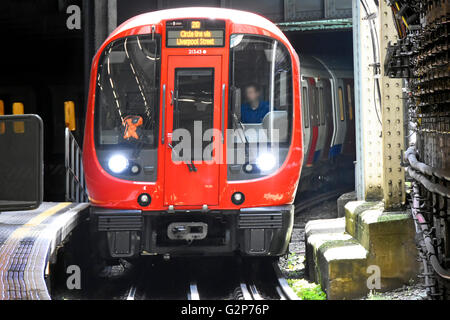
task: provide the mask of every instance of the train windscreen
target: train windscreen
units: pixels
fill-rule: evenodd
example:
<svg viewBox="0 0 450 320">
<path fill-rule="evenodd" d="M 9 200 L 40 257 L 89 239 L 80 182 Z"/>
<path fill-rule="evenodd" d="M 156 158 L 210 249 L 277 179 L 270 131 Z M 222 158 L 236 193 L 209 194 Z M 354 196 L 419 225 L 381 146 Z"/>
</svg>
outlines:
<svg viewBox="0 0 450 320">
<path fill-rule="evenodd" d="M 232 139 L 228 139 L 228 155 L 232 154 L 235 159 L 228 159 L 229 166 L 228 175 L 228 180 L 243 180 L 254 179 L 272 173 L 282 165 L 287 156 L 291 140 L 293 109 L 292 64 L 289 52 L 282 43 L 272 38 L 254 35 L 235 34 L 230 37 L 230 95 L 229 128 L 233 133 Z M 241 152 L 231 152 L 234 150 L 241 150 Z"/>
<path fill-rule="evenodd" d="M 95 139 L 98 158 L 103 167 L 112 174 L 127 179 L 142 181 L 153 181 L 156 177 L 156 172 L 158 136 L 160 69 L 160 57 L 161 47 L 159 35 L 141 35 L 122 38 L 114 41 L 106 47 L 99 62 L 97 79 L 96 94 L 95 123 Z M 118 170 L 126 159 L 135 159 L 135 166 L 130 165 L 126 166 L 135 172 Z M 153 174 L 145 174 L 143 168 L 152 168 Z M 116 159 L 115 163 L 110 163 L 111 159 Z M 113 158 L 120 155 L 124 158 Z"/>
</svg>

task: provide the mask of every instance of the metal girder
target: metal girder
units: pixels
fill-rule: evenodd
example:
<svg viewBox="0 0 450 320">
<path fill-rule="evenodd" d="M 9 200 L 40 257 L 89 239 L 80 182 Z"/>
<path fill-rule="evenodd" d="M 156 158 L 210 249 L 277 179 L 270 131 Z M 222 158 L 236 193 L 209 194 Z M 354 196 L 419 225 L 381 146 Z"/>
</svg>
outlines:
<svg viewBox="0 0 450 320">
<path fill-rule="evenodd" d="M 380 11 L 379 20 L 380 30 L 381 76 L 381 98 L 382 112 L 383 134 L 383 190 L 385 202 L 385 206 L 386 210 L 398 208 L 405 203 L 405 173 L 401 164 L 404 147 L 404 108 L 402 86 L 402 79 L 394 79 L 384 76 L 384 62 L 389 42 L 396 43 L 398 40 L 391 9 L 384 0 L 380 2 Z"/>
<path fill-rule="evenodd" d="M 402 94 L 402 80 L 391 79 L 384 76 L 384 60 L 386 55 L 388 42 L 397 42 L 396 30 L 393 24 L 392 12 L 384 0 L 379 2 L 379 7 L 372 1 L 353 0 L 354 16 L 354 46 L 355 58 L 356 126 L 357 155 L 356 176 L 356 185 L 358 200 L 379 200 L 384 199 L 386 210 L 398 208 L 404 204 L 405 200 L 404 182 L 405 176 L 401 163 L 404 146 L 404 114 Z"/>
<path fill-rule="evenodd" d="M 98 0 L 94 2 L 94 13 L 95 17 L 94 21 L 95 25 L 95 48 L 96 50 L 100 47 L 103 42 L 109 35 L 117 26 L 117 0 Z"/>
<path fill-rule="evenodd" d="M 310 21 L 322 19 L 334 19 L 351 18 L 352 14 L 351 0 L 284 0 L 284 21 Z"/>
<path fill-rule="evenodd" d="M 379 107 L 379 102 L 376 96 L 376 82 L 374 70 L 374 65 L 378 62 L 378 57 L 377 48 L 374 48 L 374 40 L 371 36 L 375 36 L 374 29 L 378 29 L 378 24 L 376 20 L 367 19 L 367 14 L 361 5 L 360 0 L 353 0 L 353 14 L 354 50 L 356 121 L 356 151 L 357 155 L 356 170 L 356 189 L 358 200 L 381 200 L 383 196 L 382 186 L 383 182 L 383 167 L 381 130 L 382 130 Z M 372 2 L 367 9 L 370 13 L 377 12 L 377 7 Z"/>
<path fill-rule="evenodd" d="M 305 31 L 332 30 L 351 29 L 353 25 L 351 18 L 347 18 L 343 19 L 322 20 L 314 21 L 292 22 L 286 22 L 278 23 L 277 25 L 281 30 L 286 31 Z"/>
</svg>

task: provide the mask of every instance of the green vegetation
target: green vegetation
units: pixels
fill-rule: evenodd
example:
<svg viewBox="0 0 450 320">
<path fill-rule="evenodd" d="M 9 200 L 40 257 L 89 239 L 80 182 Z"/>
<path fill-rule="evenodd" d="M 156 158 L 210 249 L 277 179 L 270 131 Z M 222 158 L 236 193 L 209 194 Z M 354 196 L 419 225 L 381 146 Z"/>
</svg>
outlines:
<svg viewBox="0 0 450 320">
<path fill-rule="evenodd" d="M 305 259 L 304 255 L 294 253 L 290 253 L 289 255 L 282 260 L 282 266 L 283 274 L 286 276 L 288 283 L 296 294 L 303 300 L 326 300 L 326 295 L 321 289 L 320 285 L 313 283 L 304 280 Z"/>
<path fill-rule="evenodd" d="M 382 294 L 375 291 L 371 290 L 367 297 L 367 300 L 391 300 Z"/>
<path fill-rule="evenodd" d="M 320 285 L 314 283 L 310 283 L 303 279 L 288 279 L 287 281 L 297 295 L 303 300 L 326 300 L 326 295 L 321 289 Z"/>
<path fill-rule="evenodd" d="M 290 271 L 295 271 L 299 269 L 303 269 L 304 267 L 304 256 L 301 256 L 294 253 L 290 253 L 287 259 L 287 269 Z"/>
</svg>

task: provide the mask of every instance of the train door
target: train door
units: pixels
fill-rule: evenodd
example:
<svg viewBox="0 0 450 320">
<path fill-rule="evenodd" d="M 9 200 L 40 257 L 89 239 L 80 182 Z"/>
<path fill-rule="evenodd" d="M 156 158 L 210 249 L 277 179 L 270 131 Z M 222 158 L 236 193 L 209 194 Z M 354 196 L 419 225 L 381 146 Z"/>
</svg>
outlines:
<svg viewBox="0 0 450 320">
<path fill-rule="evenodd" d="M 220 138 L 214 135 L 214 129 L 220 130 L 221 112 L 221 75 L 221 56 L 188 57 L 182 56 L 169 56 L 167 93 L 165 99 L 165 133 L 166 141 L 164 145 L 165 151 L 165 175 L 164 205 L 184 206 L 218 205 L 219 167 L 219 162 L 214 160 L 222 153 L 217 146 L 220 142 Z"/>
<path fill-rule="evenodd" d="M 332 141 L 334 129 L 333 116 L 333 105 L 332 90 L 331 83 L 329 79 L 322 79 L 322 83 L 321 94 L 323 102 L 326 126 L 326 135 L 323 152 L 322 153 L 322 159 L 326 160 L 328 159 Z"/>
<path fill-rule="evenodd" d="M 302 108 L 303 130 L 303 134 L 304 156 L 304 166 L 307 162 L 307 157 L 310 149 L 311 139 L 311 125 L 309 101 L 308 92 L 308 84 L 306 80 L 302 80 L 302 89 L 301 93 L 302 103 Z"/>
<path fill-rule="evenodd" d="M 325 145 L 327 133 L 326 129 L 327 127 L 324 98 L 323 82 L 322 78 L 317 81 L 317 105 L 319 115 L 318 124 L 319 131 L 317 145 L 315 154 L 314 159 L 314 164 L 320 159 L 321 155 L 325 148 Z"/>
<path fill-rule="evenodd" d="M 334 114 L 335 122 L 335 130 L 334 135 L 332 141 L 332 147 L 330 151 L 330 158 L 334 158 L 342 153 L 342 148 L 345 141 L 346 129 L 346 118 L 343 82 L 341 79 L 337 79 L 334 84 L 335 95 Z"/>
<path fill-rule="evenodd" d="M 311 141 L 310 148 L 308 154 L 306 166 L 309 167 L 313 166 L 315 155 L 319 134 L 319 118 L 318 97 L 318 88 L 316 84 L 316 79 L 312 78 L 307 78 L 309 87 L 309 101 L 311 125 Z"/>
</svg>

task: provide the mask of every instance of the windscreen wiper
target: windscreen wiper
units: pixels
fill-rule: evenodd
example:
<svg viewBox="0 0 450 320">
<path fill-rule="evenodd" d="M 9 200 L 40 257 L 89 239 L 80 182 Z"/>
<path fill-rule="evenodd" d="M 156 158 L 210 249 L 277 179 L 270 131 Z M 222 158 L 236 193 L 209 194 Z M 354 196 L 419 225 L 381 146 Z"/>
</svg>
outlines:
<svg viewBox="0 0 450 320">
<path fill-rule="evenodd" d="M 242 133 L 242 134 L 244 137 L 245 138 L 240 140 L 244 140 L 245 160 L 246 164 L 249 160 L 249 142 L 245 133 L 245 129 L 243 124 L 238 118 L 235 111 L 233 111 L 232 117 L 236 124 L 237 124 L 241 127 Z"/>
</svg>

